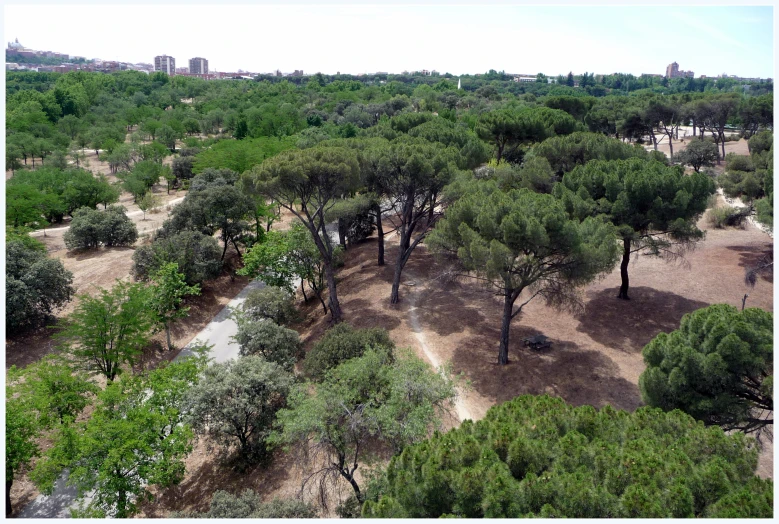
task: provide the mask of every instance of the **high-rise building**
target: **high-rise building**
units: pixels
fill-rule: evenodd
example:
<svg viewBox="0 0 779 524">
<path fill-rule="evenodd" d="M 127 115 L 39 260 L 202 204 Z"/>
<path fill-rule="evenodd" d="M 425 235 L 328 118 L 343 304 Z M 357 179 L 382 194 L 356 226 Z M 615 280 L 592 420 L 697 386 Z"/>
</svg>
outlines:
<svg viewBox="0 0 779 524">
<path fill-rule="evenodd" d="M 679 65 L 675 61 L 667 66 L 666 71 L 666 78 L 694 78 L 694 71 L 685 71 L 679 70 Z"/>
<path fill-rule="evenodd" d="M 176 70 L 175 62 L 175 58 L 167 55 L 162 55 L 160 56 L 156 56 L 154 60 L 154 67 L 155 71 L 164 72 L 171 76 L 175 75 Z"/>
<path fill-rule="evenodd" d="M 189 74 L 208 74 L 209 70 L 208 65 L 208 59 L 198 57 L 189 59 Z"/>
</svg>

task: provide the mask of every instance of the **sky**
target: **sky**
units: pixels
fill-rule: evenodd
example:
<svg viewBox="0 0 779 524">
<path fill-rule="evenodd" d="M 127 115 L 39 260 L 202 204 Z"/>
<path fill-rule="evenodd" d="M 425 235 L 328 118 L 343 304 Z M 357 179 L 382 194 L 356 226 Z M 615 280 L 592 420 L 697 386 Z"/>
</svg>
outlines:
<svg viewBox="0 0 779 524">
<path fill-rule="evenodd" d="M 244 4 L 222 5 L 76 4 L 42 5 L 29 0 L 23 4 L 5 5 L 3 22 L 5 42 L 18 38 L 26 47 L 106 60 L 153 63 L 154 56 L 164 54 L 174 56 L 178 67 L 187 66 L 189 57 L 206 57 L 211 70 L 265 72 L 303 70 L 307 75 L 318 72 L 360 74 L 380 71 L 394 73 L 427 69 L 456 75 L 483 73 L 490 69 L 529 74 L 605 73 L 664 74 L 667 65 L 676 60 L 681 70 L 693 70 L 696 76 L 725 74 L 752 77 L 774 78 L 773 5 L 751 7 L 639 5 L 515 5 L 498 2 L 470 5 L 436 2 L 432 5 L 405 5 L 390 3 L 354 4 Z"/>
</svg>

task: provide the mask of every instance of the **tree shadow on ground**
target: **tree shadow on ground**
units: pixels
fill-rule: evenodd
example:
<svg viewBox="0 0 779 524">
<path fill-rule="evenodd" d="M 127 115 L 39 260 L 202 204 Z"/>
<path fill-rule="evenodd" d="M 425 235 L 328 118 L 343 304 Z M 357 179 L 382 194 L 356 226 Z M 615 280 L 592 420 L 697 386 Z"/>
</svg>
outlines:
<svg viewBox="0 0 779 524">
<path fill-rule="evenodd" d="M 113 251 L 134 251 L 134 248 L 130 247 L 102 247 L 95 249 L 87 249 L 69 250 L 68 255 L 78 261 L 84 261 L 103 256 L 105 253 Z"/>
<path fill-rule="evenodd" d="M 773 254 L 773 244 L 769 243 L 765 243 L 757 245 L 733 246 L 727 246 L 727 249 L 739 253 L 739 266 L 745 268 L 753 268 L 764 262 L 766 258 L 771 258 Z M 760 273 L 759 279 L 769 283 L 773 283 L 773 271 L 771 267 L 767 270 Z"/>
<path fill-rule="evenodd" d="M 462 288 L 453 284 L 447 284 L 440 287 L 421 291 L 416 301 L 416 315 L 422 327 L 426 330 L 431 330 L 442 336 L 446 336 L 464 331 L 467 327 L 477 325 L 485 322 L 486 318 L 477 305 L 473 305 L 473 301 L 464 301 L 459 292 L 466 293 Z"/>
<path fill-rule="evenodd" d="M 362 298 L 352 298 L 341 302 L 342 307 L 344 312 L 348 315 L 346 321 L 351 327 L 359 329 L 381 327 L 389 331 L 399 326 L 401 322 L 396 316 L 389 315 L 375 309 L 375 305 Z"/>
<path fill-rule="evenodd" d="M 579 324 L 576 330 L 585 333 L 594 340 L 608 347 L 628 353 L 639 353 L 657 335 L 662 332 L 668 333 L 678 328 L 682 317 L 686 314 L 709 305 L 708 303 L 688 299 L 676 294 L 647 287 L 631 287 L 630 292 L 631 301 L 617 299 L 618 288 L 610 288 L 594 292 L 587 292 L 586 312 L 578 316 Z"/>
<path fill-rule="evenodd" d="M 509 357 L 509 364 L 502 366 L 497 365 L 497 329 L 490 329 L 496 336 L 488 339 L 486 332 L 464 339 L 455 349 L 452 361 L 455 373 L 463 372 L 476 392 L 500 403 L 524 394 L 559 396 L 572 405 L 592 405 L 599 408 L 607 404 L 619 409 L 634 410 L 642 404 L 637 386 L 623 378 L 618 377 L 619 372 L 616 364 L 600 352 L 583 348 L 571 342 L 563 341 L 553 341 L 551 348 L 537 351 L 523 347 L 522 339 L 539 333 L 537 329 L 519 326 L 512 327 Z M 495 344 L 485 344 L 484 340 L 494 340 Z"/>
<path fill-rule="evenodd" d="M 253 466 L 244 473 L 239 473 L 230 464 L 230 460 L 221 452 L 210 452 L 201 445 L 196 452 L 207 456 L 202 462 L 189 470 L 186 478 L 178 485 L 163 489 L 155 494 L 155 500 L 142 506 L 145 518 L 165 518 L 170 512 L 191 511 L 207 511 L 214 492 L 224 490 L 237 495 L 247 488 L 257 491 L 264 500 L 271 500 L 264 495 L 282 487 L 290 477 L 292 469 L 296 467 L 290 454 L 276 450 L 266 464 Z"/>
</svg>

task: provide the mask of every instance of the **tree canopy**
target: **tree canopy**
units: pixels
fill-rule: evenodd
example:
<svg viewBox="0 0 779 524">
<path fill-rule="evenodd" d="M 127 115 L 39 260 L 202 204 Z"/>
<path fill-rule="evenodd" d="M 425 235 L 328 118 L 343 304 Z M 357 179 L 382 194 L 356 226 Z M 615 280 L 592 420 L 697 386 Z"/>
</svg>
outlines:
<svg viewBox="0 0 779 524">
<path fill-rule="evenodd" d="M 759 431 L 773 425 L 773 314 L 756 308 L 749 308 L 740 312 L 730 305 L 718 304 L 689 313 L 682 318 L 680 328 L 670 333 L 661 333 L 644 348 L 643 353 L 647 369 L 641 376 L 639 383 L 644 401 L 649 405 L 667 410 L 680 409 L 709 425 L 718 425 L 727 430 L 738 429 L 746 432 Z"/>
<path fill-rule="evenodd" d="M 559 398 L 522 396 L 492 407 L 480 422 L 466 421 L 459 427 L 407 448 L 392 460 L 373 497 L 363 506 L 364 517 L 431 518 L 447 516 L 473 518 L 563 517 L 593 518 L 772 517 L 773 483 L 754 476 L 758 455 L 755 442 L 742 434 L 727 435 L 718 427 L 706 427 L 680 411 L 664 412 L 655 408 L 640 408 L 634 413 L 614 410 L 610 405 L 598 410 L 590 406 L 572 407 Z"/>
</svg>

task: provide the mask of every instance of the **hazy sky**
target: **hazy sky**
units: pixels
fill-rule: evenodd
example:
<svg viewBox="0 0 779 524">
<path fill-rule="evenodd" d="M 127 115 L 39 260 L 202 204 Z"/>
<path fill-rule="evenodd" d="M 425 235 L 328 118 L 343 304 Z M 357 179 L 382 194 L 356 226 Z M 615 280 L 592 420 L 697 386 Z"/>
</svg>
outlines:
<svg viewBox="0 0 779 524">
<path fill-rule="evenodd" d="M 774 78 L 773 6 L 744 7 L 700 6 L 691 7 L 622 5 L 596 6 L 463 5 L 437 5 L 417 6 L 386 3 L 293 5 L 148 5 L 36 5 L 29 1 L 24 5 L 4 6 L 4 41 L 18 40 L 27 47 L 111 60 L 152 63 L 156 54 L 174 55 L 178 67 L 187 66 L 189 57 L 207 57 L 211 70 L 269 72 L 273 70 L 355 74 L 380 71 L 397 72 L 428 69 L 455 74 L 485 72 L 490 69 L 533 74 L 539 71 L 550 75 L 587 72 L 664 73 L 666 65 L 676 60 L 681 69 L 712 77 L 722 73 Z"/>
</svg>

